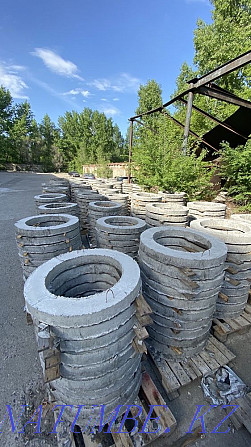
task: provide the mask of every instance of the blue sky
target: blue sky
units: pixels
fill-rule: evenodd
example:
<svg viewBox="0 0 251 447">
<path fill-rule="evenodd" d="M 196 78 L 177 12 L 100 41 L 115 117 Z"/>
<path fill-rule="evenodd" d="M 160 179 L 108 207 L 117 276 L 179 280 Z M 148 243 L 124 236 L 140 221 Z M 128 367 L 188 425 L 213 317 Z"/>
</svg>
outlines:
<svg viewBox="0 0 251 447">
<path fill-rule="evenodd" d="M 46 112 L 56 124 L 59 116 L 64 114 L 68 110 L 75 110 L 79 112 L 85 107 L 102 111 L 116 122 L 124 135 L 128 126 L 128 118 L 134 115 L 137 104 L 137 92 L 140 84 L 145 84 L 149 79 L 154 79 L 161 85 L 163 92 L 163 102 L 167 101 L 175 88 L 175 81 L 183 62 L 192 63 L 194 53 L 193 44 L 193 31 L 199 17 L 209 23 L 211 18 L 211 6 L 208 0 L 49 0 L 2 0 L 1 5 L 0 30 L 1 47 L 0 52 L 0 83 L 9 89 L 15 101 L 29 100 L 36 119 L 40 122 Z"/>
</svg>

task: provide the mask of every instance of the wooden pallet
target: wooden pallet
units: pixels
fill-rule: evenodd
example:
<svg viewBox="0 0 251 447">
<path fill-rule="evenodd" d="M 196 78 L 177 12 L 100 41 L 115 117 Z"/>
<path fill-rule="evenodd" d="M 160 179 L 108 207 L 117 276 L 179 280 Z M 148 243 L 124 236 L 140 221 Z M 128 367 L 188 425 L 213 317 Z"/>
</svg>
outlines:
<svg viewBox="0 0 251 447">
<path fill-rule="evenodd" d="M 68 446 L 69 447 L 108 447 L 134 447 L 135 445 L 146 446 L 154 440 L 161 437 L 165 437 L 171 434 L 177 426 L 176 420 L 169 408 L 165 409 L 156 407 L 151 417 L 159 417 L 160 430 L 156 434 L 138 433 L 142 428 L 145 421 L 151 405 L 167 405 L 150 376 L 147 372 L 143 372 L 142 383 L 138 396 L 134 403 L 142 407 L 142 414 L 137 418 L 138 422 L 138 430 L 131 433 L 105 433 L 101 432 L 96 435 L 89 436 L 84 434 L 73 435 L 68 428 L 68 434 L 65 430 L 65 424 L 59 424 L 57 431 L 58 447 Z M 157 429 L 150 421 L 147 425 L 146 431 L 156 431 Z M 130 416 L 137 416 L 138 408 L 132 408 Z M 120 424 L 119 421 L 117 426 L 112 427 L 111 431 L 117 431 Z M 171 431 L 168 433 L 164 433 L 168 426 Z M 126 431 L 126 427 L 124 427 L 122 431 Z"/>
<path fill-rule="evenodd" d="M 207 344 L 200 354 L 195 355 L 186 361 L 168 361 L 148 349 L 149 356 L 151 357 L 152 365 L 166 392 L 170 401 L 179 396 L 178 390 L 183 386 L 187 385 L 198 378 L 201 378 L 204 374 L 216 371 L 219 367 L 227 364 L 235 358 L 235 355 L 225 346 L 214 337 L 210 336 Z"/>
<path fill-rule="evenodd" d="M 213 330 L 213 334 L 216 338 L 222 342 L 225 342 L 235 334 L 239 335 L 245 333 L 249 331 L 251 327 L 251 305 L 247 304 L 244 312 L 239 317 L 231 319 L 214 319 L 212 328 Z"/>
<path fill-rule="evenodd" d="M 241 398 L 239 398 L 231 402 L 231 405 L 239 405 L 239 407 L 230 417 L 230 419 L 235 429 L 238 430 L 242 427 L 244 426 L 248 431 L 251 435 L 251 393 L 248 393 L 247 395 Z"/>
</svg>

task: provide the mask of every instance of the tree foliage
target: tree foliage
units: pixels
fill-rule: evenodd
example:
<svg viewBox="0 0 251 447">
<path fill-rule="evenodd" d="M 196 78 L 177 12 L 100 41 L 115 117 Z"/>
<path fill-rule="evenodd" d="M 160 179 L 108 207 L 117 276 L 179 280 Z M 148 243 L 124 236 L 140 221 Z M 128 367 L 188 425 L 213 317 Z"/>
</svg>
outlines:
<svg viewBox="0 0 251 447">
<path fill-rule="evenodd" d="M 135 175 L 140 183 L 149 187 L 155 186 L 172 191 L 177 190 L 186 190 L 190 197 L 205 198 L 210 196 L 212 192 L 212 186 L 209 181 L 214 172 L 203 161 L 204 153 L 197 157 L 193 148 L 196 140 L 190 136 L 189 141 L 190 145 L 188 155 L 184 157 L 181 153 L 183 130 L 167 118 L 159 114 L 145 115 L 141 119 L 145 125 L 142 129 L 136 123 L 133 158 L 136 166 Z M 239 55 L 249 50 L 251 46 L 251 0 L 210 0 L 212 5 L 212 21 L 209 25 L 199 18 L 194 34 L 194 65 L 190 66 L 184 62 L 176 82 L 175 96 L 187 89 L 189 80 L 203 75 Z M 226 179 L 226 186 L 231 194 L 235 195 L 239 202 L 245 204 L 250 198 L 250 167 L 251 159 L 249 142 L 245 147 L 240 147 L 234 150 L 226 144 L 222 153 L 222 174 Z M 251 69 L 250 65 L 222 77 L 214 81 L 221 87 L 249 100 L 251 99 Z M 139 105 L 136 111 L 137 115 L 162 105 L 160 88 L 153 79 L 139 89 Z M 236 110 L 236 106 L 197 94 L 194 98 L 194 105 L 204 110 L 219 119 L 224 120 Z M 191 121 L 191 129 L 201 136 L 216 125 L 213 121 L 193 110 Z M 175 104 L 174 118 L 184 123 L 186 115 L 186 105 L 180 102 Z M 154 129 L 155 133 L 150 131 L 149 127 Z"/>
<path fill-rule="evenodd" d="M 240 205 L 245 206 L 251 211 L 251 141 L 249 140 L 245 146 L 240 146 L 234 149 L 229 146 L 229 144 L 225 143 L 222 144 L 221 161 L 221 173 L 225 181 L 224 187 L 228 190 L 229 194 L 235 197 L 236 202 Z"/>
<path fill-rule="evenodd" d="M 46 171 L 66 169 L 77 169 L 82 173 L 82 164 L 97 163 L 105 166 L 108 162 L 124 161 L 127 157 L 124 140 L 117 125 L 113 123 L 111 118 L 107 118 L 105 114 L 86 108 L 80 113 L 74 111 L 65 113 L 58 121 L 58 128 L 46 113 L 40 124 L 35 121 L 30 105 L 27 101 L 14 105 L 10 92 L 2 86 L 0 92 L 0 144 L 1 149 L 0 162 L 26 163 L 31 164 L 36 163 L 41 164 Z"/>
<path fill-rule="evenodd" d="M 172 192 L 179 191 L 186 191 L 190 199 L 199 198 L 209 198 L 212 192 L 212 186 L 209 181 L 213 173 L 208 168 L 203 161 L 205 153 L 197 157 L 194 150 L 189 151 L 188 155 L 184 156 L 181 150 L 182 140 L 182 133 L 179 128 L 172 120 L 170 114 L 164 115 L 158 112 L 150 115 L 143 115 L 140 120 L 144 123 L 144 127 L 135 123 L 135 135 L 133 153 L 133 159 L 135 168 L 134 173 L 139 183 L 149 188 L 156 187 L 160 189 Z M 158 107 L 162 104 L 161 87 L 153 80 L 148 82 L 145 86 L 141 86 L 138 93 L 139 103 L 136 113 L 139 114 Z"/>
</svg>

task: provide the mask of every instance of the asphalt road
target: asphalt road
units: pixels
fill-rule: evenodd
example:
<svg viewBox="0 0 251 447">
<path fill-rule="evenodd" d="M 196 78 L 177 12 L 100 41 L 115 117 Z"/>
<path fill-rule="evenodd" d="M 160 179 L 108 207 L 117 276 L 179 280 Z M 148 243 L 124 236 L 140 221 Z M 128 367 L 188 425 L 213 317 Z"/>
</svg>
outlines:
<svg viewBox="0 0 251 447">
<path fill-rule="evenodd" d="M 30 426 L 25 435 L 17 433 L 23 427 L 22 422 L 27 421 L 32 409 L 36 408 L 47 399 L 43 384 L 35 339 L 32 326 L 27 325 L 24 311 L 23 284 L 22 272 L 15 241 L 14 223 L 21 218 L 35 215 L 36 211 L 33 199 L 34 195 L 41 193 L 41 183 L 49 180 L 52 176 L 47 174 L 17 173 L 0 172 L 0 301 L 1 305 L 0 320 L 0 377 L 1 381 L 0 396 L 0 447 L 19 447 L 52 446 L 56 444 L 53 435 L 46 435 L 50 430 L 50 421 L 40 430 L 45 434 L 37 435 L 32 435 L 37 426 Z M 185 436 L 198 405 L 206 404 L 199 382 L 195 381 L 192 385 L 188 385 L 181 390 L 181 397 L 168 404 L 178 423 L 180 434 Z M 179 447 L 183 447 L 189 445 L 199 447 L 227 447 L 231 445 L 238 447 L 251 447 L 251 435 L 244 429 L 235 432 L 232 428 L 228 434 L 208 434 L 192 443 L 187 444 L 187 440 L 172 444 L 171 439 L 159 440 L 153 444 L 160 447 L 175 445 Z M 233 365 L 233 369 L 247 384 L 251 385 L 251 347 L 250 333 L 236 337 L 227 344 L 236 355 Z M 1 422 L 5 416 L 5 404 L 11 405 L 15 422 L 20 412 L 21 404 L 30 405 L 30 411 L 21 418 L 13 435 L 8 416 L 1 427 Z M 221 419 L 220 408 L 219 411 L 212 412 L 208 420 L 211 427 L 215 427 Z M 229 426 L 225 425 L 225 430 Z"/>
<path fill-rule="evenodd" d="M 16 172 L 14 173 L 0 172 L 0 298 L 1 307 L 0 318 L 0 377 L 1 381 L 0 396 L 0 421 L 4 418 L 6 404 L 11 405 L 15 422 L 21 410 L 21 404 L 28 404 L 32 406 L 40 405 L 45 397 L 33 327 L 26 324 L 26 315 L 24 311 L 23 284 L 22 270 L 17 251 L 14 227 L 14 223 L 21 218 L 36 215 L 33 196 L 41 193 L 41 184 L 53 176 L 37 174 Z M 5 447 L 33 445 L 28 436 L 16 433 L 12 434 L 11 427 L 7 417 L 1 429 L 0 445 Z M 44 444 L 42 435 L 38 445 L 53 445 L 53 438 L 51 443 Z M 21 420 L 16 430 L 22 431 Z"/>
</svg>

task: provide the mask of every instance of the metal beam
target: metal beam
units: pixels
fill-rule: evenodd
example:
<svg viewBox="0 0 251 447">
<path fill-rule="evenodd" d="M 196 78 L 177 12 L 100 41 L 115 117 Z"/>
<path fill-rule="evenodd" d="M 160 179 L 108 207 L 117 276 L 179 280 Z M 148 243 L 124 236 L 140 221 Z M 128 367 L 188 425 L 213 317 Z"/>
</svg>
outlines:
<svg viewBox="0 0 251 447">
<path fill-rule="evenodd" d="M 193 104 L 193 109 L 197 111 L 201 114 L 207 117 L 213 121 L 217 123 L 221 126 L 225 128 L 235 134 L 241 137 L 246 140 L 249 138 L 241 134 L 234 129 L 229 125 L 224 122 L 223 122 L 215 117 L 209 113 L 201 109 Z M 181 101 L 185 104 L 187 104 L 187 102 L 185 99 L 181 99 Z"/>
<path fill-rule="evenodd" d="M 216 152 L 218 152 L 220 151 L 213 146 L 208 143 L 197 134 L 193 131 L 190 128 L 189 130 L 189 134 L 193 135 L 194 137 L 198 139 L 206 145 L 212 149 Z M 184 129 L 185 125 L 167 113 L 167 112 L 163 110 L 160 112 L 169 118 L 173 121 L 179 126 Z"/>
<path fill-rule="evenodd" d="M 157 134 L 157 131 L 151 127 L 147 125 L 143 122 L 136 119 L 133 120 L 133 121 L 138 123 L 145 127 L 146 128 L 150 130 L 154 133 Z"/>
<path fill-rule="evenodd" d="M 129 149 L 128 166 L 128 181 L 130 184 L 131 180 L 131 164 L 132 154 L 133 136 L 133 120 L 131 120 L 130 125 L 129 143 Z"/>
<path fill-rule="evenodd" d="M 182 146 L 183 154 L 186 155 L 190 127 L 191 117 L 192 113 L 193 99 L 193 95 L 194 97 L 193 91 L 190 91 L 188 94 L 187 109 L 186 113 L 186 117 L 184 131 L 184 137 Z M 193 85 L 191 83 L 190 87 L 192 90 Z"/>
<path fill-rule="evenodd" d="M 160 112 L 164 109 L 163 108 L 167 107 L 177 101 L 184 96 L 188 94 L 191 90 L 192 89 L 187 89 L 187 90 L 178 95 L 162 105 L 163 106 L 157 107 L 159 108 L 152 109 L 148 111 L 138 115 L 129 118 L 129 121 L 134 120 L 138 118 L 140 118 L 144 116 L 149 115 L 156 112 Z"/>
<path fill-rule="evenodd" d="M 251 51 L 249 51 L 245 53 L 228 62 L 213 70 L 198 79 L 196 78 L 189 81 L 188 80 L 189 85 L 191 82 L 193 83 L 195 88 L 197 88 L 205 85 L 223 76 L 224 75 L 231 73 L 231 72 L 241 68 L 251 62 Z"/>
<path fill-rule="evenodd" d="M 251 102 L 248 101 L 238 97 L 222 89 L 218 89 L 214 87 L 206 86 L 202 86 L 204 87 L 200 87 L 196 90 L 196 94 L 197 93 L 207 96 L 229 103 L 233 104 L 240 107 L 245 107 L 251 109 Z"/>
</svg>

